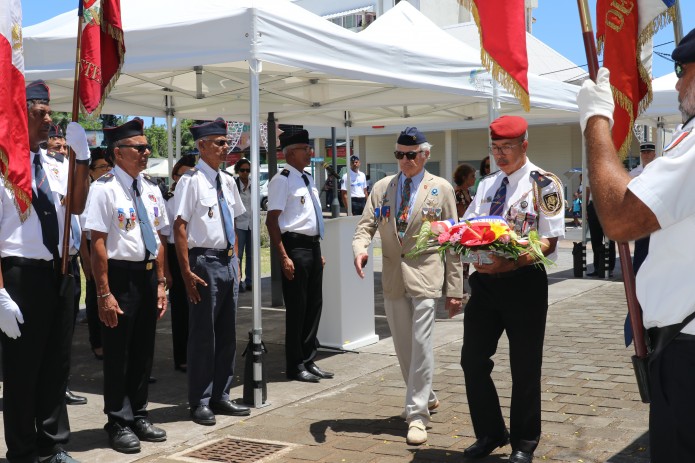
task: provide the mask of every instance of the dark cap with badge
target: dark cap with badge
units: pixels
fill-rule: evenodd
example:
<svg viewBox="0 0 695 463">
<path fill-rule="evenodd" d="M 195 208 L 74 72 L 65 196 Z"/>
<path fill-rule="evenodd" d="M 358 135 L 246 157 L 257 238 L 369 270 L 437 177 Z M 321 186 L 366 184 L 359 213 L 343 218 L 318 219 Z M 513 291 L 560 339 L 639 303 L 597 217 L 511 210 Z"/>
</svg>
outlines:
<svg viewBox="0 0 695 463">
<path fill-rule="evenodd" d="M 360 161 L 358 160 L 360 160 L 359 156 L 355 155 L 351 155 L 350 158 L 350 162 Z"/>
<path fill-rule="evenodd" d="M 652 142 L 644 142 L 640 144 L 640 152 L 651 151 L 655 151 L 655 144 Z"/>
<path fill-rule="evenodd" d="M 681 40 L 678 45 L 673 51 L 671 55 L 672 59 L 678 63 L 686 63 L 695 62 L 695 29 L 693 29 L 685 36 Z"/>
<path fill-rule="evenodd" d="M 297 144 L 309 144 L 309 134 L 307 130 L 302 130 L 295 133 L 291 133 L 283 132 L 279 137 L 281 145 L 280 148 L 283 149 L 289 146 Z"/>
<path fill-rule="evenodd" d="M 65 138 L 65 136 L 62 129 L 59 125 L 51 123 L 49 128 L 48 137 L 51 138 Z"/>
<path fill-rule="evenodd" d="M 521 138 L 520 137 L 525 136 L 528 127 L 528 123 L 524 118 L 517 116 L 501 116 L 493 121 L 490 125 L 490 136 L 492 140 Z"/>
<path fill-rule="evenodd" d="M 108 145 L 122 139 L 143 135 L 144 133 L 144 124 L 142 119 L 137 117 L 119 126 L 113 127 L 106 127 L 103 129 L 104 137 L 104 142 Z"/>
<path fill-rule="evenodd" d="M 213 121 L 207 122 L 201 122 L 191 126 L 189 129 L 193 137 L 196 141 L 207 136 L 223 135 L 227 136 L 227 122 L 223 118 L 219 117 Z"/>
<path fill-rule="evenodd" d="M 420 145 L 421 144 L 427 142 L 426 136 L 415 127 L 406 127 L 399 135 L 397 140 L 397 144 L 408 146 Z"/>
<path fill-rule="evenodd" d="M 30 83 L 26 86 L 26 100 L 41 100 L 50 101 L 50 90 L 47 84 L 42 80 L 38 80 Z"/>
</svg>

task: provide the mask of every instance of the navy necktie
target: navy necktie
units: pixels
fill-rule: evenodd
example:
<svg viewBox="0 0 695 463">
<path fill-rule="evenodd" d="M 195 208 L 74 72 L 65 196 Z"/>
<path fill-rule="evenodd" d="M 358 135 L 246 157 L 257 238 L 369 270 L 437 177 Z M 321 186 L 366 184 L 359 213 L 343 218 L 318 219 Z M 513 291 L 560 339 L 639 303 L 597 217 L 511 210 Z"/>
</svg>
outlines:
<svg viewBox="0 0 695 463">
<path fill-rule="evenodd" d="M 302 173 L 302 178 L 308 190 L 308 193 L 311 197 L 316 217 L 318 230 L 320 236 L 322 240 L 324 236 L 324 227 L 322 209 L 318 202 L 318 200 L 313 193 L 313 188 L 311 188 L 309 181 L 306 175 Z"/>
<path fill-rule="evenodd" d="M 137 180 L 134 180 L 132 186 L 135 196 L 135 201 L 141 232 L 147 252 L 145 260 L 149 260 L 149 255 L 156 255 L 157 251 L 157 245 L 153 230 L 149 221 L 147 211 L 142 200 L 140 193 L 137 186 Z"/>
<path fill-rule="evenodd" d="M 410 178 L 406 178 L 401 192 L 400 205 L 397 218 L 397 229 L 399 238 L 402 240 L 405 234 L 408 222 L 412 179 Z"/>
<path fill-rule="evenodd" d="M 32 204 L 38 216 L 41 227 L 43 243 L 56 260 L 59 256 L 58 252 L 59 232 L 59 228 L 55 206 L 53 200 L 53 195 L 49 185 L 45 171 L 42 166 L 39 152 L 34 157 L 34 176 L 36 184 L 36 193 L 32 199 Z"/>
<path fill-rule="evenodd" d="M 503 216 L 504 212 L 504 208 L 506 200 L 506 193 L 507 185 L 509 182 L 507 177 L 505 177 L 502 182 L 502 183 L 496 192 L 491 205 L 490 210 L 490 216 Z"/>
<path fill-rule="evenodd" d="M 224 196 L 222 188 L 220 175 L 218 172 L 216 179 L 216 185 L 218 202 L 221 214 L 222 214 L 224 231 L 228 242 L 228 248 L 234 246 L 235 239 L 234 230 L 231 214 Z"/>
</svg>

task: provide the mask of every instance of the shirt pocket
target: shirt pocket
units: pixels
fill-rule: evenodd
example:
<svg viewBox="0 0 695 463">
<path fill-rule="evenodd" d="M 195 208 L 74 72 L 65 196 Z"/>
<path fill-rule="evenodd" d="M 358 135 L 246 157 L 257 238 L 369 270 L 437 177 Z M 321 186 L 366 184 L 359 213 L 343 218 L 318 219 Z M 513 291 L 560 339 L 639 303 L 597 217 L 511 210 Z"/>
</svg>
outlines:
<svg viewBox="0 0 695 463">
<path fill-rule="evenodd" d="M 210 222 L 219 222 L 221 213 L 218 204 L 218 200 L 216 196 L 206 196 L 208 197 L 201 198 L 199 202 L 198 209 L 199 209 L 198 214 L 203 221 Z"/>
</svg>

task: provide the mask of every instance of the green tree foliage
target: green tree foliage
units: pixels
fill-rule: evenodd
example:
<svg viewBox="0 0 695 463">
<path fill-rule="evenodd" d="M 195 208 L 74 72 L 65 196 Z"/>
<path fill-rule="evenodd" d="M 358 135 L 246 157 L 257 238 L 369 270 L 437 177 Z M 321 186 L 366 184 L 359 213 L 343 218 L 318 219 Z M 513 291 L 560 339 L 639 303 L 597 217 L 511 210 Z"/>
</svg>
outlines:
<svg viewBox="0 0 695 463">
<path fill-rule="evenodd" d="M 144 132 L 147 138 L 148 142 L 152 147 L 152 157 L 167 157 L 168 153 L 167 148 L 167 134 L 165 126 L 161 125 L 153 125 L 145 128 Z"/>
</svg>

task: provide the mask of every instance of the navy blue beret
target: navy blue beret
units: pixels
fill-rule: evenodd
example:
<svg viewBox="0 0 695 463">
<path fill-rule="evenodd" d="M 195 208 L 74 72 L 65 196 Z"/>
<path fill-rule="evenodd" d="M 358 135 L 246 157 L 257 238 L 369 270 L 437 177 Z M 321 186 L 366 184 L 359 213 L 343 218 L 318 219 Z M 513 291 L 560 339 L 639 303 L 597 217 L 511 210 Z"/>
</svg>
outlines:
<svg viewBox="0 0 695 463">
<path fill-rule="evenodd" d="M 301 130 L 301 131 L 294 133 L 283 132 L 279 137 L 281 145 L 281 150 L 288 146 L 296 144 L 309 144 L 309 134 L 307 130 Z"/>
<path fill-rule="evenodd" d="M 655 151 L 655 143 L 651 142 L 644 142 L 640 144 L 640 152 L 645 151 Z"/>
<path fill-rule="evenodd" d="M 46 83 L 42 80 L 38 80 L 28 84 L 26 87 L 26 100 L 43 100 L 50 101 L 50 92 L 49 88 Z"/>
<path fill-rule="evenodd" d="M 358 161 L 360 160 L 359 156 L 355 155 L 351 155 L 350 158 L 350 162 Z"/>
<path fill-rule="evenodd" d="M 104 142 L 108 145 L 119 140 L 145 134 L 143 128 L 144 124 L 142 119 L 137 117 L 119 126 L 113 127 L 106 127 L 103 129 L 104 137 Z"/>
<path fill-rule="evenodd" d="M 48 135 L 49 138 L 59 137 L 61 138 L 65 138 L 65 136 L 61 127 L 56 124 L 50 124 Z"/>
<path fill-rule="evenodd" d="M 400 134 L 397 140 L 397 144 L 409 146 L 418 145 L 427 142 L 426 136 L 415 127 L 406 127 Z"/>
<path fill-rule="evenodd" d="M 209 122 L 203 122 L 196 125 L 192 125 L 189 130 L 193 136 L 194 140 L 198 140 L 204 137 L 214 135 L 227 135 L 227 124 L 225 120 L 219 117 L 213 121 Z"/>
<path fill-rule="evenodd" d="M 684 37 L 682 39 L 678 45 L 673 51 L 671 57 L 676 62 L 684 63 L 695 62 L 695 29 L 693 29 Z"/>
</svg>

